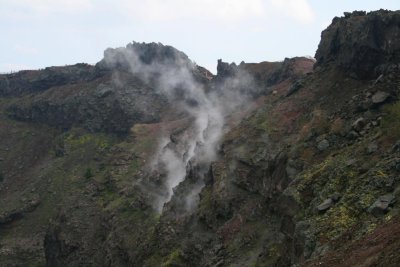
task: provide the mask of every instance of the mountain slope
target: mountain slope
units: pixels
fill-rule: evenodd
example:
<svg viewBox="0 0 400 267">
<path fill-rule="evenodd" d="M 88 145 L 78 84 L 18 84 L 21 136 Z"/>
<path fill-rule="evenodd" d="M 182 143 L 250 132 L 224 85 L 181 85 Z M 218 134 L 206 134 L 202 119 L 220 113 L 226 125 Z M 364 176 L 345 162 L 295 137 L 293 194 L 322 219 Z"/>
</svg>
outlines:
<svg viewBox="0 0 400 267">
<path fill-rule="evenodd" d="M 398 96 L 400 88 L 400 13 L 381 10 L 368 13 L 355 11 L 333 21 L 324 32 L 315 59 L 294 58 L 276 62 L 230 64 L 219 61 L 216 76 L 196 65 L 183 53 L 171 47 L 160 44 L 133 43 L 124 48 L 106 50 L 104 59 L 94 66 L 82 64 L 0 76 L 0 265 L 9 266 L 314 266 L 397 266 L 399 261 L 398 223 L 399 219 L 400 125 Z"/>
</svg>

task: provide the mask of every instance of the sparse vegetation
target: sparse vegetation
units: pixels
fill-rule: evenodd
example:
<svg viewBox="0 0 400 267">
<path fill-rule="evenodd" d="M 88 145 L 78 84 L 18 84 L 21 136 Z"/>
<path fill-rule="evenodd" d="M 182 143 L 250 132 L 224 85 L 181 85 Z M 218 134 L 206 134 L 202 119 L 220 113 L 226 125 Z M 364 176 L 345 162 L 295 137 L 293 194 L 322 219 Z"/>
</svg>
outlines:
<svg viewBox="0 0 400 267">
<path fill-rule="evenodd" d="M 383 129 L 385 129 L 387 135 L 392 138 L 395 139 L 399 139 L 400 137 L 400 101 L 398 101 L 393 104 L 386 106 L 385 106 L 384 110 L 386 114 L 383 118 L 382 125 Z"/>
<path fill-rule="evenodd" d="M 353 48 L 343 52 L 349 40 L 367 42 L 375 38 L 357 38 L 358 31 L 336 28 L 322 36 L 336 35 L 321 44 L 317 57 L 330 63 L 312 68 L 313 61 L 302 58 L 289 59 L 284 62 L 241 64 L 257 81 L 257 91 L 247 87 L 242 90 L 258 92 L 247 107 L 224 113 L 216 119 L 211 115 L 197 117 L 202 101 L 182 95 L 196 109 L 189 115 L 160 96 L 157 78 L 141 79 L 140 73 L 131 74 L 124 64 L 107 68 L 103 59 L 97 66 L 52 67 L 44 71 L 26 72 L 0 78 L 0 93 L 7 89 L 12 96 L 0 97 L 0 184 L 7 176 L 0 188 L 0 266 L 74 266 L 107 264 L 111 266 L 260 266 L 319 265 L 332 262 L 332 266 L 396 266 L 400 247 L 399 212 L 400 159 L 399 155 L 400 123 L 400 102 L 386 104 L 397 96 L 394 87 L 399 71 L 388 68 L 378 83 L 373 83 L 375 76 L 358 77 L 353 67 L 359 63 Z M 167 173 L 175 176 L 175 169 L 186 175 L 185 180 L 173 188 L 173 198 L 163 206 L 162 212 L 153 208 L 165 194 Z M 204 140 L 212 136 L 213 122 L 224 129 L 214 138 L 222 137 L 216 146 L 217 158 L 210 164 L 203 149 L 209 146 Z M 225 78 L 220 70 L 217 78 L 201 77 L 206 71 L 195 72 L 204 92 L 213 92 Z M 172 151 L 158 164 L 153 164 L 162 136 L 167 144 L 162 149 Z M 342 18 L 336 18 L 333 26 L 358 24 L 366 17 L 356 13 L 351 23 L 341 23 Z M 158 64 L 146 44 L 134 43 L 145 48 L 143 56 L 151 61 L 150 67 Z M 289 94 L 291 86 L 300 79 L 302 85 Z M 157 56 L 164 56 L 159 44 L 153 43 L 151 47 L 157 48 Z M 385 92 L 385 100 L 374 99 L 376 92 Z M 377 69 L 368 64 L 368 55 L 363 63 L 367 71 Z M 167 165 L 176 157 L 186 168 L 176 164 Z M 391 12 L 383 11 L 371 17 L 387 16 Z M 372 57 L 380 53 L 374 43 Z M 221 62 L 229 71 L 236 66 Z M 351 64 L 335 61 L 353 58 Z M 393 32 L 380 31 L 384 39 Z M 373 21 L 372 31 L 382 25 Z M 369 258 L 360 260 L 353 252 Z M 342 261 L 358 259 L 346 265 Z M 390 58 L 386 52 L 381 52 L 385 59 Z M 126 48 L 114 50 L 117 54 Z M 112 56 L 112 49 L 105 56 Z"/>
<path fill-rule="evenodd" d="M 185 266 L 184 263 L 184 261 L 182 257 L 182 251 L 179 249 L 175 249 L 177 250 L 173 250 L 173 252 L 167 257 L 165 262 L 160 266 L 164 267 L 174 267 Z"/>
<path fill-rule="evenodd" d="M 91 168 L 87 168 L 85 171 L 84 176 L 86 179 L 92 178 L 94 176 L 92 172 Z"/>
</svg>

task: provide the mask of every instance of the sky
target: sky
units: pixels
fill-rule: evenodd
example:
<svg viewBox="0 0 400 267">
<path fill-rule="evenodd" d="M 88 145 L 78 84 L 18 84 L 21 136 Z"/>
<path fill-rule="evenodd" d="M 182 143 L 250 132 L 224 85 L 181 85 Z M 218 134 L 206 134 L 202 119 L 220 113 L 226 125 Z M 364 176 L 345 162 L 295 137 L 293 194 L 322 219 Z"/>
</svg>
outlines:
<svg viewBox="0 0 400 267">
<path fill-rule="evenodd" d="M 36 69 L 51 66 L 59 66 L 80 63 L 94 64 L 102 59 L 104 50 L 109 47 L 121 47 L 133 41 L 140 42 L 160 42 L 166 45 L 171 45 L 184 52 L 199 65 L 203 66 L 215 73 L 218 58 L 228 62 L 242 62 L 280 61 L 286 57 L 303 56 L 314 56 L 320 40 L 321 31 L 327 27 L 335 16 L 342 16 L 343 12 L 357 10 L 371 11 L 379 9 L 400 10 L 400 0 L 338 0 L 334 1 L 320 0 L 0 0 L 0 73 L 28 69 Z"/>
</svg>

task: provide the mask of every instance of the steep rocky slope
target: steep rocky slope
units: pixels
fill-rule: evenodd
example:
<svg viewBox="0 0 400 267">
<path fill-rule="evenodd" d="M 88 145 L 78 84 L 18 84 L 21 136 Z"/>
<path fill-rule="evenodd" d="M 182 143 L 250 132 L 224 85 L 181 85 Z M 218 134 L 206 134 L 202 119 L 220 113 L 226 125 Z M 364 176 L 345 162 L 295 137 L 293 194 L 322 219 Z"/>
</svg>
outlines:
<svg viewBox="0 0 400 267">
<path fill-rule="evenodd" d="M 106 50 L 104 59 L 94 66 L 80 64 L 0 76 L 0 266 L 399 266 L 399 261 L 400 133 L 400 105 L 398 98 L 400 87 L 400 13 L 380 10 L 372 13 L 354 12 L 335 19 L 324 32 L 314 60 L 303 58 L 286 59 L 282 62 L 271 62 L 231 64 L 219 61 L 216 76 L 196 65 L 182 52 L 165 45 L 133 43 L 124 48 Z"/>
</svg>

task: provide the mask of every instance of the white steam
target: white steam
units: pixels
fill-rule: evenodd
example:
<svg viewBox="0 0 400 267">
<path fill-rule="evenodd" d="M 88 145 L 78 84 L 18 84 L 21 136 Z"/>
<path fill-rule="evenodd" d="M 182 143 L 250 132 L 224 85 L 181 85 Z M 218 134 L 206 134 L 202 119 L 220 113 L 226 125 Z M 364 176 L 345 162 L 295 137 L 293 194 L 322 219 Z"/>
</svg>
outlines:
<svg viewBox="0 0 400 267">
<path fill-rule="evenodd" d="M 224 122 L 224 112 L 220 109 L 219 100 L 210 95 L 205 94 L 203 89 L 193 81 L 189 81 L 190 77 L 182 76 L 180 77 L 187 79 L 185 83 L 188 89 L 186 101 L 189 97 L 194 99 L 199 103 L 195 106 L 188 105 L 183 102 L 174 103 L 184 109 L 189 115 L 191 119 L 191 126 L 178 136 L 177 144 L 167 139 L 161 141 L 160 149 L 155 158 L 155 168 L 159 171 L 164 169 L 166 173 L 165 185 L 168 192 L 166 195 L 160 196 L 155 206 L 158 211 L 161 211 L 165 203 L 171 200 L 174 193 L 173 189 L 183 181 L 187 175 L 189 163 L 196 165 L 207 166 L 217 158 L 217 150 L 222 134 Z M 185 205 L 189 208 L 195 206 L 196 199 L 200 191 L 201 187 L 196 187 L 188 194 Z M 170 87 L 163 87 L 164 89 Z M 166 91 L 167 94 L 171 92 Z M 174 76 L 174 79 L 178 77 Z"/>
<path fill-rule="evenodd" d="M 242 73 L 227 80 L 216 88 L 207 92 L 202 84 L 196 81 L 193 73 L 196 71 L 196 65 L 189 60 L 185 55 L 176 50 L 176 55 L 170 59 L 164 60 L 163 55 L 156 60 L 144 63 L 142 59 L 143 51 L 137 51 L 137 46 L 147 46 L 134 43 L 133 45 L 128 45 L 127 49 L 123 48 L 115 51 L 105 58 L 107 64 L 115 65 L 122 62 L 126 65 L 133 74 L 150 83 L 155 83 L 159 93 L 165 96 L 172 107 L 185 113 L 190 119 L 190 125 L 178 133 L 175 139 L 166 135 L 160 142 L 159 149 L 154 158 L 153 171 L 164 175 L 163 185 L 166 191 L 157 196 L 154 205 L 155 209 L 161 212 L 165 203 L 169 202 L 173 196 L 175 188 L 184 181 L 191 166 L 201 166 L 204 173 L 212 161 L 216 160 L 218 147 L 223 133 L 225 118 L 238 107 L 248 102 L 249 97 L 243 93 L 243 87 L 250 87 L 251 81 L 250 76 Z M 198 181 L 186 194 L 184 206 L 189 210 L 196 206 L 198 195 L 203 185 L 203 181 Z M 163 48 L 162 44 L 157 45 Z"/>
</svg>

